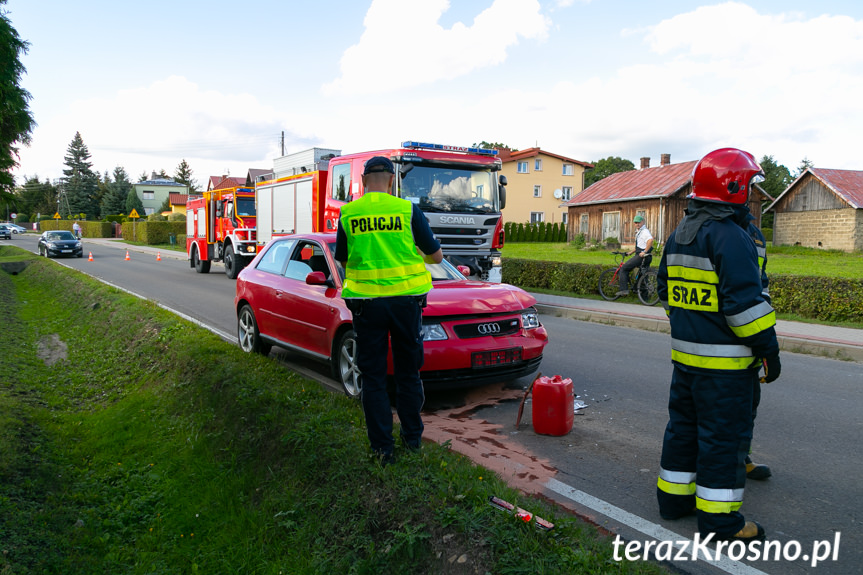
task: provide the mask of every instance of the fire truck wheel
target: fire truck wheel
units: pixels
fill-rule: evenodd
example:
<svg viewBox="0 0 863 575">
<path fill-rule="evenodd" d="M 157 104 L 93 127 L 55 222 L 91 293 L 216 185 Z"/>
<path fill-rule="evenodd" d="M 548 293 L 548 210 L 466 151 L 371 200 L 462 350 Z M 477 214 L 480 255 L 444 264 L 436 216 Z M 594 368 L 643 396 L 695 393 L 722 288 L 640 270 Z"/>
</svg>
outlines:
<svg viewBox="0 0 863 575">
<path fill-rule="evenodd" d="M 201 273 L 208 273 L 210 270 L 211 261 L 207 260 L 205 261 L 200 259 L 198 252 L 197 247 L 194 247 L 192 251 L 192 258 L 193 262 L 196 272 Z"/>
<path fill-rule="evenodd" d="M 356 363 L 356 338 L 353 329 L 348 329 L 341 334 L 337 341 L 332 358 L 332 370 L 333 376 L 342 386 L 347 396 L 354 398 L 359 398 L 362 386 L 361 381 L 361 375 Z"/>
<path fill-rule="evenodd" d="M 238 258 L 235 256 L 233 248 L 229 243 L 225 248 L 223 261 L 227 277 L 230 279 L 236 279 L 242 267 Z"/>
<path fill-rule="evenodd" d="M 249 305 L 244 305 L 241 309 L 238 316 L 238 339 L 242 350 L 248 353 L 259 353 L 265 356 L 268 355 L 271 349 L 271 345 L 262 341 L 253 311 Z"/>
</svg>

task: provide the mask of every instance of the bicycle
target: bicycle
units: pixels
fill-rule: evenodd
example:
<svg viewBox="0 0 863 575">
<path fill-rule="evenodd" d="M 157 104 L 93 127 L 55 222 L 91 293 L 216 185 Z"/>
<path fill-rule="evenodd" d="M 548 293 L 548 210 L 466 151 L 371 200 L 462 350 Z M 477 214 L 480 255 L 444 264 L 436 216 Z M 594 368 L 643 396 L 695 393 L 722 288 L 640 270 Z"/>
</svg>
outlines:
<svg viewBox="0 0 863 575">
<path fill-rule="evenodd" d="M 649 268 L 653 256 L 648 254 L 643 260 L 636 272 L 635 280 L 636 294 L 643 305 L 654 306 L 659 300 L 658 292 L 657 271 Z M 612 253 L 615 257 L 616 267 L 604 270 L 599 277 L 599 293 L 606 301 L 614 301 L 620 297 L 617 293 L 620 288 L 619 273 L 626 260 L 626 252 L 613 251 Z M 616 256 L 620 256 L 619 263 Z"/>
</svg>

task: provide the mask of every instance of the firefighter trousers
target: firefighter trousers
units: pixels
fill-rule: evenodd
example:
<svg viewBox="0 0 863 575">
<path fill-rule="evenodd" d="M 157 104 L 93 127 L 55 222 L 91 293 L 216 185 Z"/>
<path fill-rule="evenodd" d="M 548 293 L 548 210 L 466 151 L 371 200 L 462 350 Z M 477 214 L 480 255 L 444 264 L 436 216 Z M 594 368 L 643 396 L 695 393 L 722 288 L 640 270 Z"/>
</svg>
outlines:
<svg viewBox="0 0 863 575">
<path fill-rule="evenodd" d="M 731 536 L 743 527 L 745 520 L 740 512 L 746 476 L 745 459 L 749 451 L 752 436 L 754 397 L 758 384 L 757 370 L 747 370 L 723 374 L 686 371 L 675 364 L 669 396 L 669 418 L 664 437 L 657 493 L 661 516 L 671 519 L 681 517 L 697 510 L 699 531 L 705 534 L 711 532 L 721 536 Z"/>
</svg>

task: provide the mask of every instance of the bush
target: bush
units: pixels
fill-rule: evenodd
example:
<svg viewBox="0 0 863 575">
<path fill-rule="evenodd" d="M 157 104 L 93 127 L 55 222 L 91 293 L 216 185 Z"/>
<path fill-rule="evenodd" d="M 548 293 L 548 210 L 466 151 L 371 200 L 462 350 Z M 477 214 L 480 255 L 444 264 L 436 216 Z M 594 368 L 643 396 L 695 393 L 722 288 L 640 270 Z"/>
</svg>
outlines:
<svg viewBox="0 0 863 575">
<path fill-rule="evenodd" d="M 173 213 L 167 216 L 167 220 L 171 222 L 185 222 L 186 220 L 186 215 L 182 213 Z"/>
<path fill-rule="evenodd" d="M 141 242 L 148 245 L 157 245 L 170 243 L 169 239 L 170 233 L 176 236 L 178 245 L 185 244 L 185 239 L 186 227 L 184 222 L 154 221 L 144 221 L 136 224 L 132 222 L 125 222 L 122 226 L 122 235 L 125 240 L 129 240 Z"/>
<path fill-rule="evenodd" d="M 764 228 L 761 230 L 767 242 L 772 242 L 773 240 L 773 229 L 771 228 Z"/>
<path fill-rule="evenodd" d="M 148 216 L 147 219 L 148 222 L 167 221 L 167 217 L 163 215 L 160 213 L 155 213 Z"/>
</svg>

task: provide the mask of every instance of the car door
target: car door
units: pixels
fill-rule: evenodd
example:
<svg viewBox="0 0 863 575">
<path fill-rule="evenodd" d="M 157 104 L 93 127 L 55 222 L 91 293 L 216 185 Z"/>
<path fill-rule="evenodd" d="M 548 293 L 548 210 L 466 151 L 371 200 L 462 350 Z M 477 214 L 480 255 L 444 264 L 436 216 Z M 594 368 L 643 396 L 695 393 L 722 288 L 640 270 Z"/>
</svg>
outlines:
<svg viewBox="0 0 863 575">
<path fill-rule="evenodd" d="M 284 341 L 324 357 L 329 357 L 332 344 L 332 337 L 339 320 L 339 305 L 338 292 L 335 288 L 325 285 L 308 285 L 305 278 L 313 271 L 323 271 L 326 277 L 330 278 L 334 272 L 324 253 L 325 247 L 316 241 L 301 238 L 295 245 L 284 274 L 284 289 L 279 296 L 279 311 L 285 319 Z"/>
<path fill-rule="evenodd" d="M 271 243 L 253 270 L 246 271 L 247 280 L 246 284 L 252 295 L 248 296 L 254 310 L 260 334 L 281 340 L 280 334 L 285 331 L 285 319 L 282 314 L 282 304 L 279 296 L 284 290 L 285 279 L 284 272 L 295 243 L 295 239 L 283 239 Z"/>
</svg>

